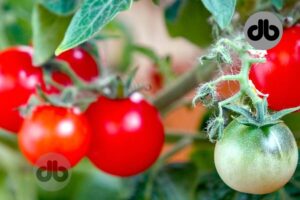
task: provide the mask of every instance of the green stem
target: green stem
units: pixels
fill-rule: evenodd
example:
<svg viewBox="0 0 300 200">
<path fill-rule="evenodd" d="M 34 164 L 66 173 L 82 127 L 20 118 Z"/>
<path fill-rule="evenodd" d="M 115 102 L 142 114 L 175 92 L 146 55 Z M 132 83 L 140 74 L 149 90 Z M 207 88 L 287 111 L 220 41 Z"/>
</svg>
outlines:
<svg viewBox="0 0 300 200">
<path fill-rule="evenodd" d="M 166 77 L 166 83 L 170 83 L 175 77 L 174 72 L 173 74 L 172 68 L 166 58 L 162 58 L 158 55 L 153 50 L 143 46 L 137 45 L 133 45 L 132 49 L 136 52 L 141 54 L 148 58 L 153 62 L 156 64 L 159 69 L 159 70 L 164 76 L 165 79 Z"/>
<path fill-rule="evenodd" d="M 249 79 L 249 75 L 250 69 L 253 63 L 265 62 L 265 58 L 255 58 L 251 57 L 247 51 L 242 47 L 237 46 L 236 44 L 229 40 L 224 39 L 224 43 L 236 51 L 239 55 L 241 59 L 242 63 L 241 71 L 238 75 L 238 80 L 240 84 L 240 91 L 242 94 L 246 94 L 251 100 L 256 110 L 257 120 L 259 122 L 263 122 L 265 118 L 266 113 L 264 112 L 268 109 L 264 108 L 267 106 L 264 102 L 264 101 L 258 94 L 255 87 L 252 85 L 250 80 Z"/>
<path fill-rule="evenodd" d="M 59 62 L 59 67 L 58 65 L 59 71 L 60 71 L 65 74 L 71 79 L 74 84 L 75 85 L 79 88 L 84 88 L 88 87 L 88 83 L 87 83 L 78 76 L 69 66 L 69 65 L 63 62 Z"/>
<path fill-rule="evenodd" d="M 71 69 L 67 63 L 60 61 L 52 61 L 48 63 L 50 66 L 50 74 L 49 72 L 45 73 L 47 77 L 46 78 L 47 81 L 55 87 L 56 87 L 61 90 L 65 88 L 66 87 L 54 81 L 51 76 L 52 71 L 51 67 L 54 67 L 54 69 L 63 73 L 68 76 L 76 87 L 80 90 L 90 90 L 94 91 L 101 92 L 103 88 L 104 88 L 111 84 L 116 78 L 115 76 L 102 77 L 93 82 L 87 82 L 81 78 Z M 45 69 L 46 72 L 49 69 Z"/>
<path fill-rule="evenodd" d="M 210 84 L 216 85 L 221 82 L 226 81 L 238 81 L 240 79 L 240 75 L 239 74 L 237 75 L 225 75 L 220 77 L 215 80 L 211 81 Z"/>
<path fill-rule="evenodd" d="M 161 112 L 162 117 L 163 116 L 167 115 L 170 111 L 174 110 L 180 107 L 191 108 L 192 108 L 193 105 L 190 99 L 185 98 L 181 98 L 181 99 L 177 101 L 171 105 L 166 109 L 164 109 L 164 112 Z"/>
<path fill-rule="evenodd" d="M 228 46 L 230 46 L 230 48 L 234 50 L 236 52 L 241 52 L 241 47 L 235 43 L 230 40 L 226 38 L 222 38 L 224 39 L 220 39 L 218 43 L 221 44 L 223 43 L 224 44 Z"/>
<path fill-rule="evenodd" d="M 46 83 L 46 84 L 54 86 L 55 88 L 61 91 L 62 90 L 66 87 L 64 86 L 63 85 L 59 83 L 54 80 L 53 80 L 52 76 L 46 73 L 42 73 L 44 74 L 43 76 Z"/>
<path fill-rule="evenodd" d="M 44 101 L 49 103 L 53 105 L 56 105 L 56 102 L 53 101 L 40 87 L 39 85 L 37 88 L 36 86 L 36 89 L 38 97 L 42 98 Z"/>
<path fill-rule="evenodd" d="M 244 54 L 240 56 L 242 56 L 243 63 L 242 64 L 242 68 L 240 73 L 241 77 L 240 86 L 240 91 L 244 93 L 251 99 L 252 103 L 256 110 L 256 117 L 257 121 L 261 123 L 262 122 L 264 121 L 267 109 L 268 108 L 264 108 L 268 105 L 264 104 L 264 103 L 263 99 L 260 97 L 259 96 L 254 85 L 252 84 L 251 83 L 249 79 L 249 74 L 252 63 L 257 62 L 255 63 L 260 62 L 265 60 L 259 59 L 257 59 L 249 58 L 249 56 Z"/>
<path fill-rule="evenodd" d="M 125 98 L 125 90 L 124 85 L 120 77 L 117 77 L 115 84 L 116 84 L 115 89 L 116 87 L 116 92 L 115 96 L 117 99 L 121 99 Z"/>
<path fill-rule="evenodd" d="M 226 99 L 218 103 L 219 115 L 219 117 L 223 117 L 223 106 L 236 101 L 241 97 L 243 93 L 240 91 L 238 92 L 234 95 L 229 98 Z"/>
<path fill-rule="evenodd" d="M 183 138 L 184 137 L 189 137 L 195 141 L 196 142 L 203 142 L 203 144 L 208 142 L 207 138 L 206 133 L 202 132 L 184 132 L 175 130 L 173 131 L 167 131 L 166 134 L 166 138 L 165 138 L 167 143 L 172 143 L 177 142 Z"/>
</svg>

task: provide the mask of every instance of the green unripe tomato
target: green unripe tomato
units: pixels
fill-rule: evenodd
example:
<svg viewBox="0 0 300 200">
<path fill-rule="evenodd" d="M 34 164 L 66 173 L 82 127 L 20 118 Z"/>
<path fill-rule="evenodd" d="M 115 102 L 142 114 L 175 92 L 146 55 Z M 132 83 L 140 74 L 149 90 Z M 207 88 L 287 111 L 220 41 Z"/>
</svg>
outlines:
<svg viewBox="0 0 300 200">
<path fill-rule="evenodd" d="M 227 185 L 236 190 L 241 192 L 255 194 L 264 194 L 273 192 L 281 188 L 290 180 L 296 169 L 298 160 L 298 151 L 295 139 L 292 133 L 284 123 L 279 123 L 274 125 L 258 128 L 260 127 L 248 126 L 238 123 L 235 119 L 225 128 L 223 138 L 216 143 L 214 157 L 216 168 L 221 178 Z"/>
</svg>

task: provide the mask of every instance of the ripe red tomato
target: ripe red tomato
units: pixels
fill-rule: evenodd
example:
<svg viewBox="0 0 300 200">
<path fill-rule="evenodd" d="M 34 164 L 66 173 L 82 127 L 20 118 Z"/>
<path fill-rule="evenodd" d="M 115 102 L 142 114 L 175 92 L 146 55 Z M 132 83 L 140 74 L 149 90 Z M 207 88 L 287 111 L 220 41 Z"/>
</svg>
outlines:
<svg viewBox="0 0 300 200">
<path fill-rule="evenodd" d="M 0 53 L 0 120 L 0 127 L 8 130 L 13 132 L 17 132 L 21 125 L 23 120 L 17 109 L 21 106 L 27 103 L 29 97 L 35 92 L 36 86 L 40 84 L 43 85 L 42 76 L 42 70 L 32 65 L 32 57 L 33 49 L 30 47 L 20 46 L 7 49 L 1 52 Z"/>
<path fill-rule="evenodd" d="M 70 109 L 61 107 L 57 107 L 49 105 L 42 105 L 35 108 L 31 115 L 25 119 L 18 135 L 18 142 L 21 150 L 24 155 L 34 166 L 44 155 L 52 153 L 58 154 L 66 158 L 69 162 L 71 167 L 75 165 L 85 156 L 90 144 L 91 134 L 87 119 L 75 108 Z"/>
<path fill-rule="evenodd" d="M 76 47 L 65 52 L 56 57 L 57 60 L 63 61 L 67 62 L 75 73 L 84 80 L 89 81 L 91 81 L 99 75 L 97 64 L 93 57 L 85 50 L 81 47 Z M 57 72 L 53 74 L 53 79 L 59 83 L 63 84 L 64 85 L 69 85 L 72 83 L 69 77 L 68 77 L 64 74 Z"/>
<path fill-rule="evenodd" d="M 156 93 L 163 88 L 164 84 L 164 78 L 157 68 L 158 67 L 154 67 L 150 69 L 150 76 L 151 90 L 154 94 Z"/>
<path fill-rule="evenodd" d="M 87 116 L 93 131 L 93 138 L 88 156 L 93 163 L 100 169 L 110 174 L 123 177 L 135 175 L 142 172 L 152 165 L 158 157 L 162 148 L 164 141 L 164 129 L 158 112 L 155 107 L 154 107 L 143 99 L 140 94 L 135 94 L 128 98 L 119 100 L 115 100 L 104 97 L 99 97 L 97 101 L 90 105 L 87 111 Z"/>
<path fill-rule="evenodd" d="M 299 82 L 300 66 L 300 24 L 299 24 L 284 30 L 282 38 L 278 45 L 271 49 L 267 51 L 267 60 L 265 63 L 261 63 L 255 64 L 252 68 L 250 72 L 250 78 L 253 82 L 257 89 L 265 94 L 269 94 L 268 101 L 270 109 L 279 110 L 299 106 L 300 104 L 300 86 Z"/>
</svg>

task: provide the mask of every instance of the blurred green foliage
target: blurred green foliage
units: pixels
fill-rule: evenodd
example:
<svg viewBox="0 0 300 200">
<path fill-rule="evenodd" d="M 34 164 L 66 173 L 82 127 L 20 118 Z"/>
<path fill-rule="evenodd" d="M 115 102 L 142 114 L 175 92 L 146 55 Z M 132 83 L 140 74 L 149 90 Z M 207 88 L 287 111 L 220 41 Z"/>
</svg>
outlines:
<svg viewBox="0 0 300 200">
<path fill-rule="evenodd" d="M 35 0 L 0 0 L 0 17 L 1 21 L 0 26 L 0 49 L 13 45 L 20 44 L 29 44 L 31 40 L 31 13 Z"/>
<path fill-rule="evenodd" d="M 209 13 L 203 5 L 200 0 L 175 0 L 173 4 L 166 8 L 165 13 L 165 19 L 167 28 L 171 37 L 183 37 L 195 44 L 201 47 L 207 47 L 212 41 L 212 27 L 210 23 L 209 25 L 208 19 L 210 15 Z"/>
<path fill-rule="evenodd" d="M 32 169 L 22 157 L 17 147 L 15 136 L 0 132 L 0 200 L 85 200 L 143 200 L 147 183 L 149 179 L 149 172 L 131 178 L 123 179 L 110 176 L 99 171 L 85 159 L 73 169 L 70 183 L 60 191 L 51 192 L 41 189 L 35 181 Z M 213 145 L 202 146 L 195 143 L 189 162 L 168 164 L 163 167 L 155 178 L 150 200 L 254 200 L 289 199 L 293 200 L 300 199 L 300 168 L 298 167 L 294 176 L 284 188 L 277 192 L 262 196 L 242 194 L 232 190 L 224 184 L 217 174 L 213 162 Z M 172 37 L 182 37 L 202 48 L 212 44 L 212 24 L 208 21 L 211 15 L 199 0 L 175 0 L 165 8 L 164 13 L 167 29 Z M 52 56 L 55 49 L 61 41 L 69 21 L 60 20 L 63 15 L 69 15 L 76 10 L 81 2 L 80 0 L 69 1 L 59 0 L 41 0 L 42 5 L 46 8 L 39 11 L 42 17 L 36 16 L 34 26 L 35 30 L 34 43 L 40 45 L 37 49 L 45 48 L 47 52 L 41 62 Z M 0 0 L 0 49 L 17 44 L 29 44 L 32 40 L 32 30 L 31 23 L 32 11 L 37 1 L 31 0 Z M 151 60 L 165 76 L 172 77 L 170 70 L 171 62 L 168 57 L 161 58 L 153 50 L 135 43 L 130 31 L 123 23 L 114 20 L 100 33 L 93 40 L 114 39 L 120 39 L 124 41 L 121 63 L 118 70 L 122 72 L 128 72 L 135 53 L 142 54 Z M 243 22 L 250 14 L 261 7 L 260 2 L 267 1 L 249 0 L 238 0 L 236 8 Z M 299 139 L 300 135 L 300 113 L 295 113 L 287 116 L 283 119 Z M 205 124 L 213 112 L 208 112 L 203 122 L 199 124 L 199 130 L 204 131 Z M 293 7 L 295 0 L 284 1 L 283 7 Z M 272 1 L 277 8 L 281 7 L 278 1 Z M 55 35 L 55 42 L 51 39 L 49 35 Z M 159 4 L 160 0 L 153 0 L 154 3 Z M 64 30 L 57 35 L 57 29 Z"/>
</svg>

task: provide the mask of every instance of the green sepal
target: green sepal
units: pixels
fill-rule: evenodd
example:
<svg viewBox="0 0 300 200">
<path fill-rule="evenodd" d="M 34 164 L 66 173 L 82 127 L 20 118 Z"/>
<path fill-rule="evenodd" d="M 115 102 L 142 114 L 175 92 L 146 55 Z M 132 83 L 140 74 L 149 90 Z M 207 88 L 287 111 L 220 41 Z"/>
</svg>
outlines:
<svg viewBox="0 0 300 200">
<path fill-rule="evenodd" d="M 237 117 L 238 118 L 234 118 L 238 123 L 248 126 L 254 126 L 262 128 L 260 127 L 262 127 L 274 125 L 283 122 L 280 120 L 272 120 L 268 118 L 263 122 L 262 123 L 257 121 L 253 118 Z"/>
<path fill-rule="evenodd" d="M 232 64 L 232 61 L 230 49 L 225 46 L 222 44 L 217 43 L 211 50 L 209 54 L 202 56 L 199 59 L 200 64 L 203 64 L 205 60 L 206 61 L 210 61 L 217 60 L 219 63 Z"/>
<path fill-rule="evenodd" d="M 195 96 L 193 99 L 192 103 L 194 106 L 199 102 L 203 103 L 205 106 L 209 107 L 215 105 L 215 104 L 218 100 L 216 89 L 217 88 L 213 85 L 209 83 L 207 83 L 199 87 Z"/>
<path fill-rule="evenodd" d="M 32 94 L 34 95 L 31 95 L 27 102 L 27 104 L 18 108 L 19 113 L 20 111 L 21 116 L 25 117 L 29 115 L 30 115 L 30 114 L 36 106 L 40 105 L 41 103 L 41 102 L 37 95 L 36 94 Z"/>
<path fill-rule="evenodd" d="M 270 119 L 273 120 L 278 120 L 286 115 L 296 111 L 300 109 L 300 106 L 292 108 L 288 109 L 285 109 L 278 112 L 276 112 L 270 116 Z"/>
<path fill-rule="evenodd" d="M 52 105 L 61 106 L 61 102 L 57 99 L 59 98 L 53 98 L 53 95 L 51 98 L 51 95 L 47 95 L 41 88 L 39 85 L 36 89 L 37 95 L 42 98 L 45 102 L 50 103 Z"/>
<path fill-rule="evenodd" d="M 253 118 L 239 117 L 232 117 L 241 124 L 247 125 L 248 126 L 252 125 L 257 126 L 259 127 L 259 123 Z"/>
<path fill-rule="evenodd" d="M 134 79 L 137 73 L 138 69 L 137 67 L 133 68 L 129 73 L 127 79 L 125 82 L 125 86 L 126 90 L 129 90 L 132 85 Z"/>
<path fill-rule="evenodd" d="M 112 98 L 118 99 L 122 99 L 125 98 L 125 87 L 124 83 L 121 78 L 122 77 L 117 76 L 112 82 L 112 88 L 113 94 Z"/>
<path fill-rule="evenodd" d="M 223 107 L 229 110 L 239 114 L 243 116 L 248 119 L 253 119 L 253 116 L 251 112 L 245 108 L 242 107 L 237 105 L 227 104 L 229 105 L 224 105 Z"/>
<path fill-rule="evenodd" d="M 65 105 L 72 104 L 73 104 L 74 101 L 75 103 L 77 91 L 78 90 L 74 87 L 67 87 L 67 88 L 63 90 L 60 97 L 62 104 L 67 104 Z"/>
</svg>

